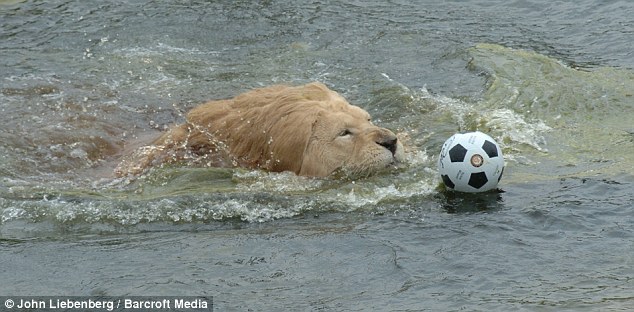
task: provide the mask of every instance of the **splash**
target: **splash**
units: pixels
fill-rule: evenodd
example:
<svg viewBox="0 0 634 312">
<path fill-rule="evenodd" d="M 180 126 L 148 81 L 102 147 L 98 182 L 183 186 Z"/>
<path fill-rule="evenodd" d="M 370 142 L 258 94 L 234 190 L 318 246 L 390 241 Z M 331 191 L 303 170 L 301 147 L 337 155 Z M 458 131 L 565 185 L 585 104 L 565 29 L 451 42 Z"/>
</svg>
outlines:
<svg viewBox="0 0 634 312">
<path fill-rule="evenodd" d="M 634 81 L 634 75 L 631 71 L 608 67 L 584 70 L 569 67 L 560 61 L 531 51 L 517 50 L 491 44 L 480 44 L 468 50 L 472 58 L 468 65 L 469 70 L 486 72 L 488 76 L 487 88 L 484 94 L 482 106 L 493 108 L 507 108 L 529 117 L 538 118 L 556 126 L 569 122 L 608 121 L 623 110 L 627 112 L 632 111 L 632 100 Z"/>
<path fill-rule="evenodd" d="M 547 155 L 533 155 L 531 164 L 541 164 L 522 169 L 527 173 L 531 171 L 548 176 L 559 176 L 634 173 L 634 169 L 630 164 L 634 162 L 634 149 L 631 118 L 634 114 L 634 72 L 624 69 L 605 67 L 582 70 L 568 66 L 561 61 L 531 51 L 517 50 L 491 44 L 480 44 L 468 50 L 472 58 L 468 66 L 469 70 L 486 73 L 488 78 L 486 90 L 478 106 L 486 110 L 497 112 L 485 118 L 484 125 L 503 128 L 506 138 L 533 146 Z M 543 138 L 539 138 L 539 133 L 547 131 Z"/>
<path fill-rule="evenodd" d="M 434 94 L 424 87 L 417 90 L 413 90 L 393 80 L 388 76 L 384 74 L 382 75 L 397 87 L 385 92 L 397 98 L 389 102 L 395 102 L 399 100 L 414 114 L 400 118 L 397 126 L 406 128 L 405 132 L 415 146 L 420 149 L 429 148 L 430 141 L 442 141 L 457 132 L 482 131 L 495 138 L 509 157 L 521 158 L 521 154 L 528 151 L 547 152 L 545 134 L 553 129 L 540 119 L 518 113 L 507 107 L 490 107 L 482 101 L 473 101 Z"/>
</svg>

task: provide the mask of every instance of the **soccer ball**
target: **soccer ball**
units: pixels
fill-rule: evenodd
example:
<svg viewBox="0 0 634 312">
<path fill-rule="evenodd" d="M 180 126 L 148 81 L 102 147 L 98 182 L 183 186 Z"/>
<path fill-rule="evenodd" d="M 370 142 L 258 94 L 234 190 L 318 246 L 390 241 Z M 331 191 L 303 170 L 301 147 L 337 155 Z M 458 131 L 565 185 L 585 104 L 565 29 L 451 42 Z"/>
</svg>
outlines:
<svg viewBox="0 0 634 312">
<path fill-rule="evenodd" d="M 495 188 L 501 179 L 505 165 L 501 149 L 497 143 L 490 136 L 478 131 L 477 132 L 461 133 L 455 134 L 445 141 L 441 150 L 438 165 L 440 175 L 445 185 L 449 188 L 457 191 L 474 193 L 487 191 Z"/>
</svg>

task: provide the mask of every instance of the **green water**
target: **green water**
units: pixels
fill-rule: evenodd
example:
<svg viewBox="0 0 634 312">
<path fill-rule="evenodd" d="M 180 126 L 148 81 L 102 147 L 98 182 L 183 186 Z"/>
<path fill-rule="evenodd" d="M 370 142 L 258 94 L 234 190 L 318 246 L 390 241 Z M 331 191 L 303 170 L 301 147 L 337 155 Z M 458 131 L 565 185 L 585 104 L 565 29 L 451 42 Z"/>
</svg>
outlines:
<svg viewBox="0 0 634 312">
<path fill-rule="evenodd" d="M 534 158 L 545 166 L 533 166 L 525 170 L 526 174 L 536 173 L 545 175 L 549 178 L 567 176 L 612 176 L 625 173 L 631 174 L 634 153 L 632 116 L 634 116 L 634 76 L 631 70 L 602 67 L 589 70 L 567 66 L 558 61 L 533 52 L 513 50 L 489 44 L 478 45 L 470 50 L 473 58 L 469 65 L 471 70 L 481 70 L 491 74 L 487 82 L 487 89 L 479 106 L 494 111 L 508 109 L 530 121 L 542 121 L 549 129 L 545 132 L 542 146 L 529 139 L 527 143 L 546 153 Z M 498 120 L 494 114 L 476 122 L 485 130 L 499 132 L 504 141 L 523 140 L 512 136 L 525 134 L 524 129 L 504 129 L 504 125 L 499 125 L 509 120 Z"/>
</svg>

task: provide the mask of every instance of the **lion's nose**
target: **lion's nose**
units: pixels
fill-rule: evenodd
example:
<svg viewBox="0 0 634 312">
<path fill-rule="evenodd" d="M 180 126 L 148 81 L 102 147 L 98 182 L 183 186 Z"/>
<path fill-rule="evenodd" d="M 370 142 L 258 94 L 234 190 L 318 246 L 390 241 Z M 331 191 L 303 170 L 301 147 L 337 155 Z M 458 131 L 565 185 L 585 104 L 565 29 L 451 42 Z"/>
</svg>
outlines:
<svg viewBox="0 0 634 312">
<path fill-rule="evenodd" d="M 396 152 L 397 146 L 397 137 L 394 135 L 385 135 L 376 140 L 376 143 L 384 147 L 389 150 L 392 154 L 393 156 Z"/>
</svg>

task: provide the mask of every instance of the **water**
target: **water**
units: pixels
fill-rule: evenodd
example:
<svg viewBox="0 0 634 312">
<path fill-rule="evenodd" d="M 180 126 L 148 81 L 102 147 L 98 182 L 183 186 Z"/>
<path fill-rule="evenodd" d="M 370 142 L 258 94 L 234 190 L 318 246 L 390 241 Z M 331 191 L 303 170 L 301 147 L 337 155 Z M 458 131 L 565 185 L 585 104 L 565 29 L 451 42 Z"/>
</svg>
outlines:
<svg viewBox="0 0 634 312">
<path fill-rule="evenodd" d="M 524 1 L 328 2 L 174 1 L 0 1 L 0 214 L 0 294 L 33 295 L 213 295 L 217 310 L 321 310 L 618 311 L 633 310 L 634 249 L 632 211 L 634 172 L 634 58 L 632 54 L 634 5 L 627 1 Z M 310 179 L 282 173 L 197 167 L 156 169 L 136 180 L 114 179 L 111 174 L 124 150 L 183 120 L 183 113 L 203 101 L 233 96 L 248 89 L 278 83 L 297 84 L 320 80 L 375 116 L 375 123 L 409 135 L 408 164 L 394 172 L 354 181 Z M 443 192 L 435 167 L 440 146 L 453 132 L 473 130 L 484 131 L 500 141 L 508 164 L 498 193 L 466 195 Z"/>
</svg>

